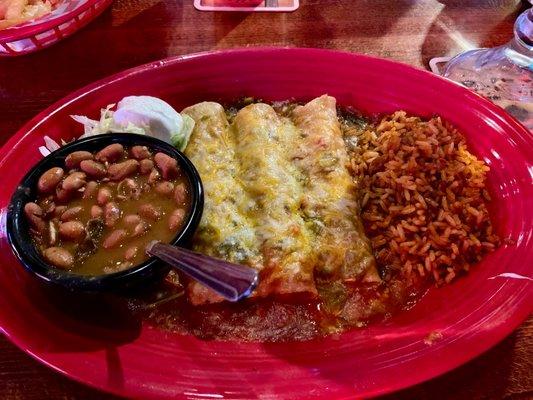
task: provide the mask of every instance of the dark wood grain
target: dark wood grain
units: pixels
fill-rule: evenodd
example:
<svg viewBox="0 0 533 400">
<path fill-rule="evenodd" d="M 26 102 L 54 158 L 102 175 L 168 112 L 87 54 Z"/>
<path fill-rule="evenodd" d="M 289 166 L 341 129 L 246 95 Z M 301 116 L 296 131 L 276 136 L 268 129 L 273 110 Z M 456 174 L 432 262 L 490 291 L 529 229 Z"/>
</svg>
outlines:
<svg viewBox="0 0 533 400">
<path fill-rule="evenodd" d="M 526 4 L 517 0 L 301 0 L 302 5 L 297 12 L 285 14 L 247 13 L 211 13 L 195 11 L 192 0 L 117 0 L 109 10 L 80 32 L 42 52 L 14 59 L 0 59 L 0 144 L 4 143 L 23 123 L 64 95 L 93 81 L 127 68 L 169 56 L 221 48 L 270 45 L 331 48 L 369 54 L 396 60 L 425 69 L 431 57 L 454 54 L 470 47 L 499 45 L 511 38 L 513 21 Z M 533 317 L 492 350 L 465 365 L 441 377 L 390 396 L 385 399 L 524 399 L 533 397 Z M 71 381 L 39 364 L 13 346 L 4 337 L 0 337 L 0 399 L 109 399 L 114 398 Z"/>
</svg>

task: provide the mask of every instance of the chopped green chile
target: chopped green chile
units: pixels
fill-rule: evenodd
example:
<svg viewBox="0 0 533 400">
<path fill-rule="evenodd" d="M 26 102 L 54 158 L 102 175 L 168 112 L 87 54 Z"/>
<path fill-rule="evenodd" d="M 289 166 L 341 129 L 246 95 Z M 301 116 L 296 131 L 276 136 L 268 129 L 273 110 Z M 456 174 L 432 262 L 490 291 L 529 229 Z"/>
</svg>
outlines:
<svg viewBox="0 0 533 400">
<path fill-rule="evenodd" d="M 66 158 L 66 165 L 46 172 L 40 182 L 37 199 L 26 206 L 26 217 L 29 223 L 32 239 L 45 259 L 55 267 L 84 275 L 99 275 L 117 272 L 137 265 L 149 259 L 144 250 L 147 244 L 154 240 L 170 242 L 182 227 L 191 207 L 190 187 L 187 177 L 178 166 L 175 174 L 169 175 L 167 171 L 160 170 L 154 158 L 168 162 L 169 157 L 146 148 L 127 149 L 119 145 L 111 145 L 96 153 L 76 152 Z M 185 189 L 185 201 L 177 201 L 172 191 L 178 186 Z M 142 158 L 143 168 L 139 168 L 139 162 L 133 157 Z"/>
</svg>

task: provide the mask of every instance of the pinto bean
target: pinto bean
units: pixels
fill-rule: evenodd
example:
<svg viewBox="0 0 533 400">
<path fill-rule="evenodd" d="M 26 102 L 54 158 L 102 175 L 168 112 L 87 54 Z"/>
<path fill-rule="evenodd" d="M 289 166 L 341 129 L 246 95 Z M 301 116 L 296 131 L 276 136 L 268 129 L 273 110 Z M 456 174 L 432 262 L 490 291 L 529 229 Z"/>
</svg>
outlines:
<svg viewBox="0 0 533 400">
<path fill-rule="evenodd" d="M 85 172 L 90 176 L 96 178 L 100 178 L 104 177 L 107 173 L 105 165 L 101 163 L 97 162 L 93 160 L 83 160 L 80 164 L 80 169 Z"/>
<path fill-rule="evenodd" d="M 77 168 L 83 160 L 93 160 L 93 154 L 87 151 L 75 151 L 67 156 L 65 159 L 65 163 L 66 167 L 70 169 Z"/>
<path fill-rule="evenodd" d="M 112 197 L 113 197 L 112 193 L 110 189 L 106 187 L 103 187 L 98 190 L 97 197 L 97 203 L 102 206 L 111 201 Z"/>
<path fill-rule="evenodd" d="M 125 260 L 129 261 L 135 258 L 138 252 L 138 247 L 134 246 L 130 246 L 125 252 L 124 257 Z"/>
<path fill-rule="evenodd" d="M 110 179 L 114 181 L 119 181 L 133 174 L 138 171 L 139 165 L 139 161 L 130 159 L 119 163 L 110 165 L 108 170 Z"/>
<path fill-rule="evenodd" d="M 84 198 L 82 199 L 87 199 L 95 197 L 96 194 L 98 189 L 98 183 L 94 181 L 89 181 L 86 186 L 82 197 Z"/>
<path fill-rule="evenodd" d="M 105 225 L 108 227 L 112 227 L 117 223 L 120 218 L 121 214 L 121 212 L 118 206 L 114 202 L 110 202 L 105 205 L 104 210 L 104 215 Z"/>
<path fill-rule="evenodd" d="M 46 260 L 54 266 L 63 269 L 67 269 L 71 267 L 74 262 L 74 258 L 72 254 L 67 250 L 63 248 L 59 247 L 50 247 L 43 251 L 43 255 Z"/>
<path fill-rule="evenodd" d="M 149 149 L 145 146 L 133 146 L 130 151 L 132 157 L 138 160 L 146 159 L 151 158 L 152 154 Z"/>
<path fill-rule="evenodd" d="M 150 173 L 154 167 L 154 164 L 152 160 L 148 159 L 142 159 L 144 160 L 140 160 L 139 165 L 140 163 L 140 173 L 144 175 Z"/>
<path fill-rule="evenodd" d="M 28 218 L 31 216 L 35 216 L 42 217 L 44 216 L 44 212 L 42 208 L 37 204 L 33 202 L 29 202 L 25 204 L 24 209 L 25 213 Z"/>
<path fill-rule="evenodd" d="M 177 205 L 184 205 L 186 201 L 187 197 L 187 191 L 186 187 L 184 183 L 177 184 L 174 190 L 174 199 Z"/>
<path fill-rule="evenodd" d="M 40 192 L 45 193 L 49 193 L 53 192 L 56 187 L 64 176 L 64 170 L 59 167 L 53 167 L 48 170 L 42 174 L 38 181 L 38 188 Z"/>
<path fill-rule="evenodd" d="M 157 169 L 155 168 L 153 168 L 148 178 L 148 182 L 149 184 L 153 184 L 159 180 L 161 176 L 161 175 Z"/>
<path fill-rule="evenodd" d="M 158 183 L 155 187 L 155 191 L 159 194 L 165 196 L 170 196 L 173 192 L 174 188 L 174 184 L 170 182 L 166 181 L 163 181 Z"/>
<path fill-rule="evenodd" d="M 40 233 L 43 233 L 46 229 L 46 224 L 43 218 L 44 217 L 44 213 L 41 207 L 35 203 L 29 202 L 24 206 L 24 210 L 26 217 L 30 223 L 32 227 Z"/>
<path fill-rule="evenodd" d="M 139 223 L 134 227 L 132 236 L 134 237 L 138 237 L 141 236 L 148 231 L 149 227 L 149 226 L 146 222 L 142 221 Z"/>
<path fill-rule="evenodd" d="M 127 214 L 129 215 L 125 215 L 123 220 L 125 225 L 129 227 L 133 227 L 137 225 L 137 224 L 141 222 L 141 219 L 139 215 L 133 214 Z"/>
<path fill-rule="evenodd" d="M 104 162 L 112 162 L 116 161 L 122 157 L 124 153 L 124 147 L 120 144 L 116 143 L 108 146 L 104 148 L 97 153 L 95 157 L 97 161 Z"/>
<path fill-rule="evenodd" d="M 78 242 L 85 238 L 86 234 L 85 228 L 82 222 L 78 221 L 68 221 L 60 224 L 59 229 L 59 233 L 62 238 L 69 240 Z"/>
<path fill-rule="evenodd" d="M 102 246 L 106 249 L 114 248 L 118 247 L 121 243 L 127 236 L 128 235 L 125 229 L 118 229 L 113 231 L 104 239 Z"/>
<path fill-rule="evenodd" d="M 182 226 L 183 221 L 185 216 L 185 211 L 182 209 L 175 209 L 171 214 L 168 221 L 168 226 L 171 231 L 175 231 Z"/>
<path fill-rule="evenodd" d="M 81 212 L 84 208 L 81 206 L 77 206 L 66 209 L 63 213 L 60 218 L 60 220 L 64 222 L 72 220 L 78 217 Z"/>
<path fill-rule="evenodd" d="M 103 213 L 104 213 L 103 209 L 99 206 L 97 205 L 93 205 L 91 208 L 90 212 L 91 214 L 91 218 L 98 218 L 102 217 Z"/>
<path fill-rule="evenodd" d="M 79 189 L 85 185 L 86 183 L 86 175 L 84 172 L 80 172 L 76 171 L 77 172 L 73 172 L 67 176 L 64 180 L 62 184 L 62 188 L 65 190 L 70 191 L 74 191 Z"/>
<path fill-rule="evenodd" d="M 139 215 L 149 220 L 153 221 L 157 221 L 161 216 L 161 211 L 155 207 L 151 204 L 144 204 L 139 207 Z"/>
<path fill-rule="evenodd" d="M 177 176 L 179 171 L 178 167 L 177 160 L 171 157 L 164 153 L 159 152 L 155 154 L 154 159 L 155 163 L 161 172 L 164 179 L 172 179 Z"/>
</svg>

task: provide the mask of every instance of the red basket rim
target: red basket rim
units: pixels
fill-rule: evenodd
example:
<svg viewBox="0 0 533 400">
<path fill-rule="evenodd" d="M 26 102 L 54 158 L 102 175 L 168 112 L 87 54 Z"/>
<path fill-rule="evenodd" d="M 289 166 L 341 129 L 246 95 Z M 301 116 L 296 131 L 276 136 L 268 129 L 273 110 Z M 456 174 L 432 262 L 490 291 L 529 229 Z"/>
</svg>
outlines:
<svg viewBox="0 0 533 400">
<path fill-rule="evenodd" d="M 39 34 L 48 30 L 52 29 L 73 18 L 85 11 L 94 5 L 98 3 L 107 1 L 112 2 L 112 0 L 88 0 L 87 2 L 79 6 L 68 12 L 59 15 L 51 19 L 26 26 L 18 27 L 19 25 L 0 30 L 0 42 L 11 42 Z"/>
</svg>

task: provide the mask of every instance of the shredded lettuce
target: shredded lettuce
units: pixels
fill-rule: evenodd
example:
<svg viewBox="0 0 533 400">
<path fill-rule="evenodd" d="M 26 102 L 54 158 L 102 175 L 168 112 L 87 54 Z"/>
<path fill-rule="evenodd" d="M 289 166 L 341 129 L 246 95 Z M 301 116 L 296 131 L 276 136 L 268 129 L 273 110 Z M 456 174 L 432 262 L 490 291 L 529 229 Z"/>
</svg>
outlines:
<svg viewBox="0 0 533 400">
<path fill-rule="evenodd" d="M 149 96 L 129 96 L 122 99 L 116 106 L 114 112 L 115 104 L 111 104 L 101 111 L 99 120 L 93 120 L 86 116 L 72 115 L 73 119 L 84 126 L 84 134 L 80 137 L 84 137 L 113 132 L 142 134 L 158 138 L 169 143 L 183 151 L 186 147 L 195 124 L 194 120 L 186 115 L 182 115 L 175 110 L 167 103 L 160 99 Z"/>
</svg>

